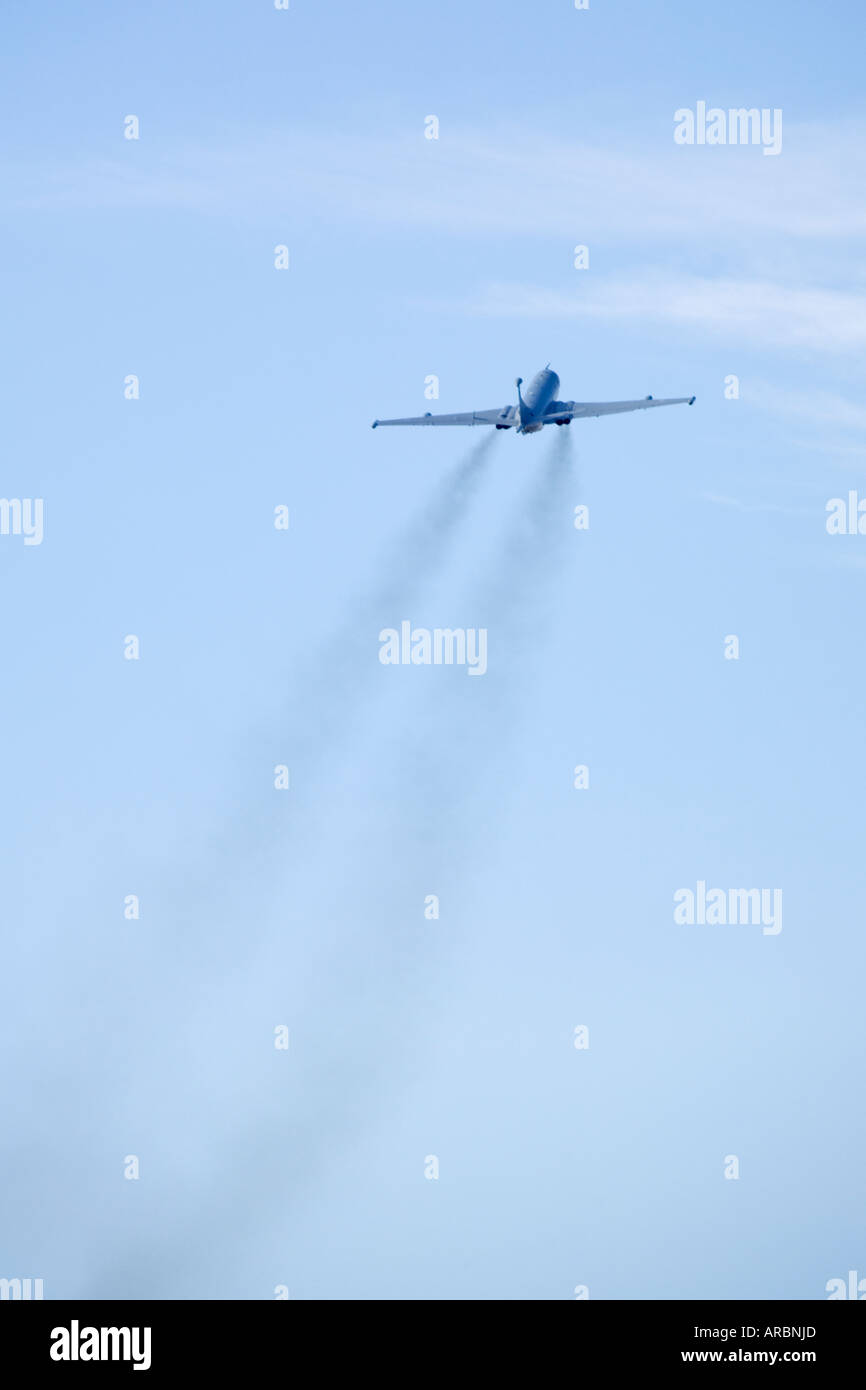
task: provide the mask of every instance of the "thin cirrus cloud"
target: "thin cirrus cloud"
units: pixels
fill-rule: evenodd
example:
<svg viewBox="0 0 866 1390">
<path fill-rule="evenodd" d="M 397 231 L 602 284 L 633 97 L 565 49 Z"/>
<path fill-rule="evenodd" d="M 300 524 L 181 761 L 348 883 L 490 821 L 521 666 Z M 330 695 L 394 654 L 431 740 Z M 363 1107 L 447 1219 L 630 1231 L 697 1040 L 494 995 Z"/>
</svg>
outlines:
<svg viewBox="0 0 866 1390">
<path fill-rule="evenodd" d="M 848 431 L 866 434 L 866 407 L 861 402 L 853 401 L 835 392 L 814 388 L 803 391 L 781 388 L 760 380 L 754 380 L 749 383 L 748 398 L 750 402 L 767 411 L 823 427 L 829 425 Z M 840 445 L 840 451 L 862 453 L 863 445 Z"/>
<path fill-rule="evenodd" d="M 826 353 L 849 354 L 866 350 L 866 295 L 834 289 L 798 287 L 758 280 L 646 274 L 621 278 L 586 279 L 573 290 L 556 290 L 524 284 L 491 284 L 461 305 L 467 314 L 547 320 L 581 318 L 648 320 L 713 333 L 733 340 Z"/>
<path fill-rule="evenodd" d="M 553 236 L 566 247 L 564 265 L 574 243 L 591 244 L 593 269 L 565 290 L 524 282 L 489 284 L 451 306 L 461 313 L 546 320 L 584 317 L 645 320 L 737 341 L 824 354 L 857 356 L 866 346 L 866 283 L 858 250 L 866 225 L 866 124 L 850 121 L 832 126 L 788 124 L 782 154 L 768 161 L 753 147 L 680 147 L 663 137 L 657 122 L 614 150 L 586 142 L 568 142 L 524 127 L 483 132 L 443 128 L 439 141 L 425 141 L 422 131 L 284 131 L 277 137 L 248 130 L 210 144 L 191 146 L 156 136 L 116 157 L 5 167 L 2 180 L 7 204 L 36 211 L 68 207 L 198 211 L 202 214 L 278 222 L 291 207 L 294 226 L 304 219 L 334 218 L 396 231 L 412 227 L 456 237 Z M 628 273 L 611 274 L 615 264 L 628 265 Z"/>
<path fill-rule="evenodd" d="M 641 243 L 648 237 L 671 238 L 671 250 L 693 253 L 702 245 L 778 236 L 790 241 L 855 238 L 866 232 L 866 132 L 862 123 L 847 122 L 827 130 L 820 126 L 788 126 L 781 156 L 768 161 L 753 147 L 679 147 L 656 128 L 636 133 L 613 149 L 590 143 L 550 138 L 549 132 L 505 128 L 483 133 L 443 128 L 440 140 L 429 141 L 418 131 L 285 131 L 277 138 L 249 130 L 212 144 L 184 145 L 156 136 L 112 159 L 96 158 L 57 163 L 7 164 L 3 170 L 4 197 L 16 207 L 93 206 L 195 207 L 207 214 L 243 207 L 247 215 L 269 217 L 288 207 L 400 227 L 411 225 L 458 234 L 535 235 Z M 756 241 L 751 248 L 755 256 L 778 254 L 776 245 Z"/>
<path fill-rule="evenodd" d="M 705 501 L 715 506 L 726 507 L 748 514 L 757 513 L 774 513 L 795 516 L 812 516 L 812 511 L 808 508 L 802 507 L 796 508 L 773 502 L 747 502 L 735 497 L 711 493 L 706 493 L 702 495 Z"/>
</svg>

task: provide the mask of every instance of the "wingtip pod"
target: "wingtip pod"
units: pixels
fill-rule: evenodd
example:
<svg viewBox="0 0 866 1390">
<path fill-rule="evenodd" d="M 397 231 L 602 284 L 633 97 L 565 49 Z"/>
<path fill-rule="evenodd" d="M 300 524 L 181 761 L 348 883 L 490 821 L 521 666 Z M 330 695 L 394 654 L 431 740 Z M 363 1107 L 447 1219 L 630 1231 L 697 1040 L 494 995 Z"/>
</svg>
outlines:
<svg viewBox="0 0 866 1390">
<path fill-rule="evenodd" d="M 379 421 L 378 420 L 374 420 L 372 424 L 371 428 L 375 429 L 378 425 Z"/>
<path fill-rule="evenodd" d="M 694 394 L 690 399 L 689 397 L 688 403 L 690 406 L 694 404 L 696 397 Z"/>
</svg>

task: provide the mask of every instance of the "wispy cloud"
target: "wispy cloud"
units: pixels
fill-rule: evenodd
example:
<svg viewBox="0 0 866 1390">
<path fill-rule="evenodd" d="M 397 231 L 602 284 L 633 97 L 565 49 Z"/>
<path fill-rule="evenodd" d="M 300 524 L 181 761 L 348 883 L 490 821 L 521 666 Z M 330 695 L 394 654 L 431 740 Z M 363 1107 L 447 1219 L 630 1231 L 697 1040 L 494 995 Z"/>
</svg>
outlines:
<svg viewBox="0 0 866 1390">
<path fill-rule="evenodd" d="M 812 509 L 806 508 L 794 508 L 779 503 L 767 502 L 747 503 L 737 498 L 705 492 L 703 499 L 711 504 L 730 508 L 747 514 L 756 513 L 775 513 L 787 515 L 813 515 Z"/>
<path fill-rule="evenodd" d="M 612 319 L 647 319 L 679 326 L 690 326 L 739 340 L 836 353 L 866 350 L 866 294 L 825 289 L 813 289 L 748 280 L 718 279 L 686 275 L 648 275 L 624 278 L 586 278 L 570 293 L 521 284 L 491 284 L 464 306 L 468 312 L 483 315 L 550 319 L 590 317 Z"/>
<path fill-rule="evenodd" d="M 849 430 L 866 432 L 866 405 L 852 401 L 838 394 L 824 390 L 807 388 L 799 391 L 778 387 L 762 381 L 751 381 L 748 387 L 748 397 L 749 403 L 777 414 L 823 426 L 830 425 Z M 862 446 L 839 445 L 841 450 L 858 454 L 865 452 Z"/>
<path fill-rule="evenodd" d="M 834 553 L 833 559 L 835 564 L 839 567 L 845 569 L 866 570 L 866 556 L 843 553 Z"/>
<path fill-rule="evenodd" d="M 648 237 L 666 239 L 680 256 L 734 241 L 770 261 L 779 254 L 779 241 L 855 238 L 866 233 L 866 125 L 855 121 L 827 126 L 786 126 L 785 150 L 777 160 L 756 159 L 751 148 L 680 147 L 639 130 L 605 148 L 552 138 L 549 131 L 502 127 L 482 135 L 470 130 L 444 130 L 439 141 L 425 140 L 421 129 L 393 137 L 380 132 L 324 131 L 242 132 L 217 144 L 167 148 L 133 143 L 115 160 L 91 159 L 61 165 L 31 162 L 3 165 L 4 202 L 19 207 L 94 206 L 198 206 L 204 213 L 243 208 L 249 216 L 268 216 L 283 209 L 336 212 L 342 219 L 427 227 L 461 234 L 560 236 L 569 241 L 644 242 Z"/>
<path fill-rule="evenodd" d="M 491 284 L 457 308 L 475 314 L 545 319 L 580 317 L 647 319 L 734 340 L 831 354 L 860 353 L 866 346 L 866 280 L 860 248 L 866 228 L 866 122 L 786 126 L 784 152 L 773 160 L 748 147 L 681 147 L 660 138 L 656 126 L 602 148 L 550 137 L 549 132 L 503 127 L 484 132 L 444 129 L 439 141 L 424 140 L 422 128 L 395 136 L 380 131 L 242 131 L 208 145 L 164 147 L 133 143 L 115 159 L 90 159 L 65 164 L 32 162 L 2 166 L 3 200 L 16 211 L 121 208 L 188 211 L 296 226 L 319 219 L 404 232 L 408 227 L 441 236 L 555 239 L 560 249 L 543 260 L 554 280 L 558 264 L 573 288 L 558 289 L 525 282 Z M 571 248 L 580 242 L 591 246 L 592 271 L 571 271 Z M 605 266 L 629 266 L 628 276 L 601 273 Z"/>
<path fill-rule="evenodd" d="M 791 441 L 793 447 L 807 451 L 833 455 L 842 460 L 850 460 L 856 462 L 866 461 L 866 445 L 853 445 L 837 441 L 822 439 L 813 440 L 798 438 Z"/>
</svg>

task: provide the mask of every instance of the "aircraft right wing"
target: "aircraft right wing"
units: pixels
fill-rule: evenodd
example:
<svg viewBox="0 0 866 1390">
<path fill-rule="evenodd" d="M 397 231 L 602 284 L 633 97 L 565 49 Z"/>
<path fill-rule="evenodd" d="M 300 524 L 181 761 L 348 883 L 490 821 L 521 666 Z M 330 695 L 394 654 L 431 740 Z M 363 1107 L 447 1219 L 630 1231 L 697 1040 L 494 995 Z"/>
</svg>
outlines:
<svg viewBox="0 0 866 1390">
<path fill-rule="evenodd" d="M 428 413 L 420 417 L 412 417 L 374 421 L 372 427 L 395 425 L 439 426 L 452 425 L 462 426 L 508 424 L 512 422 L 517 409 L 512 405 L 498 409 L 451 414 L 435 414 Z"/>
<path fill-rule="evenodd" d="M 658 399 L 649 396 L 641 400 L 593 403 L 565 402 L 553 402 L 548 406 L 544 417 L 546 423 L 558 420 L 587 418 L 677 404 L 693 404 L 695 397 Z"/>
</svg>

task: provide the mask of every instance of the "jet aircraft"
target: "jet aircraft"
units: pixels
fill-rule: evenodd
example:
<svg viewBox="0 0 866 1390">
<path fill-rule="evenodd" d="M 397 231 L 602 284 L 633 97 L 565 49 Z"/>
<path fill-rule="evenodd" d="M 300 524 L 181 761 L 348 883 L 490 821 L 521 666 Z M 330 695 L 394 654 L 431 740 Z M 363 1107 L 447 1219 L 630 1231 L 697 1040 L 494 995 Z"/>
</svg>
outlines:
<svg viewBox="0 0 866 1390">
<path fill-rule="evenodd" d="M 499 430 L 514 429 L 517 434 L 538 433 L 546 424 L 567 425 L 573 420 L 627 412 L 676 404 L 693 404 L 695 396 L 679 398 L 654 399 L 651 395 L 639 400 L 592 403 L 555 400 L 561 380 L 548 364 L 530 382 L 525 393 L 521 393 L 523 378 L 516 378 L 517 403 L 497 409 L 450 414 L 426 414 L 422 416 L 374 421 L 372 427 L 399 425 L 441 426 L 450 425 L 493 425 Z"/>
</svg>

